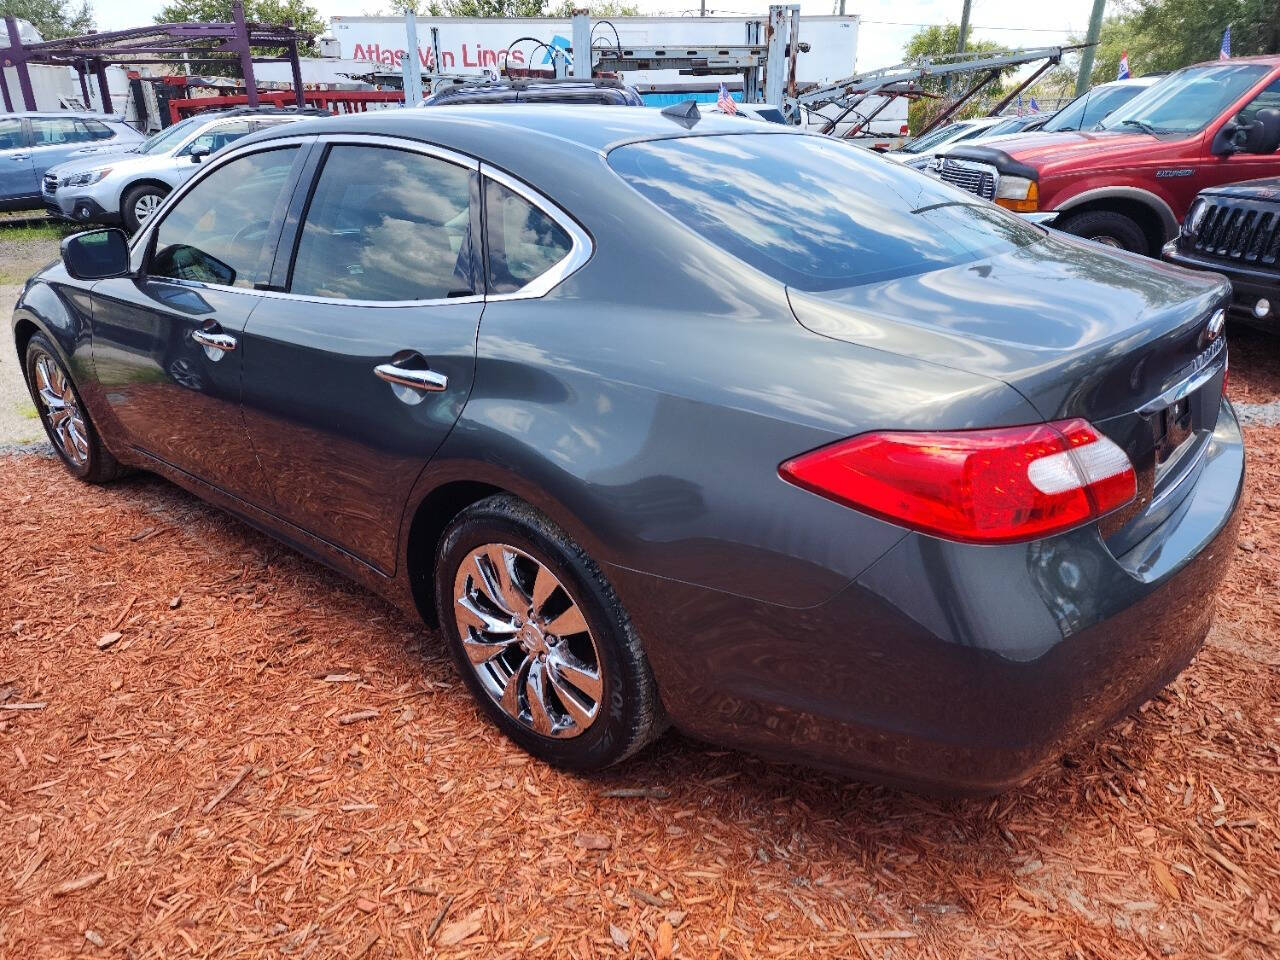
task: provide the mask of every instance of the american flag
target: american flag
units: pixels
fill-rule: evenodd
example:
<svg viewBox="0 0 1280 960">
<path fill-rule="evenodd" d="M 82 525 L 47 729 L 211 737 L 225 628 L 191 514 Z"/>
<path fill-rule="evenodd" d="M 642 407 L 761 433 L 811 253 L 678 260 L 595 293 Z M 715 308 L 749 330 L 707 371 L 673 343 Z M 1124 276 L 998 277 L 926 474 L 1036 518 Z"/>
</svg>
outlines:
<svg viewBox="0 0 1280 960">
<path fill-rule="evenodd" d="M 1230 45 L 1231 47 L 1231 30 L 1229 25 L 1224 33 L 1220 49 L 1219 60 L 1227 60 L 1231 58 Z"/>
<path fill-rule="evenodd" d="M 1124 80 L 1130 78 L 1130 71 L 1127 51 L 1123 51 L 1119 64 L 1117 80 Z"/>
<path fill-rule="evenodd" d="M 738 112 L 736 105 L 731 96 L 724 82 L 719 85 L 717 104 L 720 111 L 727 115 L 736 115 Z"/>
</svg>

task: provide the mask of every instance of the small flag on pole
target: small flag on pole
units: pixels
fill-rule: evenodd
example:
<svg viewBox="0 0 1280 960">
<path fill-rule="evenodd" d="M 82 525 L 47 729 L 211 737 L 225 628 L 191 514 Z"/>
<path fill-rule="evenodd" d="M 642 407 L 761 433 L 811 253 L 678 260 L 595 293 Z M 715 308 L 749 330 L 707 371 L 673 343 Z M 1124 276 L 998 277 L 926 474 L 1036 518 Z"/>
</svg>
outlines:
<svg viewBox="0 0 1280 960">
<path fill-rule="evenodd" d="M 1029 106 L 1032 113 L 1040 113 L 1040 108 L 1035 98 L 1033 96 L 1029 102 Z"/>
<path fill-rule="evenodd" d="M 1125 80 L 1130 78 L 1130 70 L 1127 52 L 1123 50 L 1119 65 L 1117 76 L 1116 80 Z"/>
<path fill-rule="evenodd" d="M 721 112 L 727 115 L 736 115 L 738 112 L 736 105 L 731 96 L 724 82 L 720 82 L 719 88 L 717 106 Z"/>
<path fill-rule="evenodd" d="M 1221 45 L 1219 57 L 1220 60 L 1227 60 L 1231 58 L 1231 29 L 1228 25 L 1224 33 Z"/>
<path fill-rule="evenodd" d="M 1024 114 L 1023 100 L 1021 94 L 1018 95 L 1017 102 L 1016 115 L 1021 118 Z"/>
</svg>

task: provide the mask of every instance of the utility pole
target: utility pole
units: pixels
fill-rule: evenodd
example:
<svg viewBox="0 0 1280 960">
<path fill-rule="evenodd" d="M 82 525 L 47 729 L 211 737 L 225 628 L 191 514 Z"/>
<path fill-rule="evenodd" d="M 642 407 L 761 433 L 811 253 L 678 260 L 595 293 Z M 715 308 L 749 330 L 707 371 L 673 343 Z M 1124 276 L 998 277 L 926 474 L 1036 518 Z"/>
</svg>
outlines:
<svg viewBox="0 0 1280 960">
<path fill-rule="evenodd" d="M 961 53 L 965 52 L 967 35 L 969 23 L 971 6 L 971 0 L 964 0 L 962 10 L 957 48 L 956 52 Z M 946 82 L 946 88 L 947 94 L 951 92 L 954 77 L 948 76 Z"/>
<path fill-rule="evenodd" d="M 1105 0 L 1094 0 L 1093 6 L 1086 39 L 1087 46 L 1081 51 L 1081 57 L 1075 92 L 1077 97 L 1081 95 L 1089 88 L 1091 75 L 1095 61 L 1096 47 L 1104 14 Z"/>
</svg>

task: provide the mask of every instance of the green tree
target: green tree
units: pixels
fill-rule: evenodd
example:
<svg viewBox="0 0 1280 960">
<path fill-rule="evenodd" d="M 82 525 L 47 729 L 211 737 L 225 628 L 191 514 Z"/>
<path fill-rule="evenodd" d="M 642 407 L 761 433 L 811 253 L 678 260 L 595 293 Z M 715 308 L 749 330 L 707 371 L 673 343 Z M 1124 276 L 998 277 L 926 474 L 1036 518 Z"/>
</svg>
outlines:
<svg viewBox="0 0 1280 960">
<path fill-rule="evenodd" d="M 570 17 L 574 9 L 587 8 L 595 19 L 641 15 L 637 5 L 616 0 L 604 0 L 598 3 L 584 3 L 579 0 L 471 0 L 392 0 L 385 9 L 394 14 L 413 13 L 418 16 L 444 16 L 498 18 L 521 17 Z"/>
<path fill-rule="evenodd" d="M 318 11 L 303 0 L 244 0 L 245 17 L 248 21 L 274 25 L 291 24 L 294 28 L 317 36 L 325 32 L 327 24 Z M 233 19 L 232 0 L 171 0 L 156 16 L 156 23 L 196 21 L 201 22 L 229 22 Z M 314 55 L 314 49 L 310 46 L 306 46 L 306 55 Z"/>
<path fill-rule="evenodd" d="M 93 14 L 88 0 L 81 0 L 79 6 L 73 6 L 73 0 L 0 0 L 0 18 L 11 16 L 28 21 L 37 29 L 45 40 L 84 34 L 94 26 Z"/>
<path fill-rule="evenodd" d="M 904 52 L 907 59 L 938 58 L 955 53 L 959 44 L 959 27 L 955 24 L 927 26 L 916 32 L 908 42 Z M 910 129 L 914 133 L 920 130 L 934 117 L 953 103 L 956 96 L 948 95 L 947 80 L 942 78 L 931 78 L 923 81 L 921 85 L 926 91 L 936 94 L 938 98 L 919 98 L 911 101 L 908 111 Z M 997 79 L 966 105 L 960 112 L 956 119 L 966 118 L 985 114 L 1001 94 L 1001 81 Z M 997 42 L 970 39 L 966 42 L 966 53 L 985 53 L 1002 51 L 1007 49 Z M 955 77 L 950 91 L 957 96 L 973 81 L 973 75 Z M 1001 75 L 1009 74 L 1015 68 L 1007 68 Z"/>
<path fill-rule="evenodd" d="M 598 3 L 585 3 L 578 0 L 563 0 L 557 5 L 551 3 L 545 16 L 569 18 L 573 10 L 584 8 L 588 9 L 593 19 L 608 19 L 619 17 L 640 16 L 640 10 L 637 5 L 616 0 L 604 0 Z"/>
<path fill-rule="evenodd" d="M 1232 56 L 1280 53 L 1280 0 L 1122 0 L 1120 11 L 1104 20 L 1091 81 L 1095 84 L 1115 79 L 1121 54 L 1128 51 L 1132 76 L 1172 70 L 1194 63 L 1217 59 L 1223 32 L 1229 24 L 1232 32 Z"/>
<path fill-rule="evenodd" d="M 317 10 L 302 0 L 243 0 L 246 21 L 280 26 L 287 23 L 296 29 L 312 35 L 313 39 L 326 31 L 327 25 Z M 233 20 L 232 0 L 172 0 L 156 16 L 156 23 L 185 22 L 229 22 Z M 238 77 L 242 74 L 239 60 L 229 56 L 225 62 L 196 64 L 196 69 L 203 74 Z M 315 56 L 319 53 L 313 41 L 299 45 L 299 55 L 304 56 Z M 256 48 L 252 49 L 256 56 L 274 56 L 280 53 L 278 48 Z"/>
</svg>

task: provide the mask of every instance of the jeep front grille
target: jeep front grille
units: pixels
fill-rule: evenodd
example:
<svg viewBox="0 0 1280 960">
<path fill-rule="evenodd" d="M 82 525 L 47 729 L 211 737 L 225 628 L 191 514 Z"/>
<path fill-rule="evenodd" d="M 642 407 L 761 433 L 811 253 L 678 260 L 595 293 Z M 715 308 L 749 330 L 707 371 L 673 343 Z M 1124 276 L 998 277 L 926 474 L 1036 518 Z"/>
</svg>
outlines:
<svg viewBox="0 0 1280 960">
<path fill-rule="evenodd" d="M 1270 266 L 1276 264 L 1280 248 L 1280 206 L 1225 197 L 1209 197 L 1204 200 L 1209 206 L 1199 218 L 1198 229 L 1193 237 L 1183 237 L 1184 244 L 1203 256 L 1245 263 L 1257 263 Z"/>
</svg>

